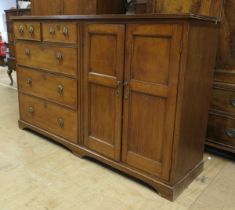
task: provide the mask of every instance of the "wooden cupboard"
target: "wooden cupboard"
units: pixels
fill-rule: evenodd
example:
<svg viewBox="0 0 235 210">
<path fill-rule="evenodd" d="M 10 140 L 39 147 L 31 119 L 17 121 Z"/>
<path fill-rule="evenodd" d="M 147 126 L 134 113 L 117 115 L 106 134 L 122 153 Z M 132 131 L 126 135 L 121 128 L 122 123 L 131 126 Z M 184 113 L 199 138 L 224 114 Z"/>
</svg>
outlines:
<svg viewBox="0 0 235 210">
<path fill-rule="evenodd" d="M 32 15 L 69 15 L 90 14 L 114 14 L 123 13 L 125 12 L 124 3 L 125 5 L 125 0 L 111 0 L 113 1 L 107 0 L 31 0 Z"/>
<path fill-rule="evenodd" d="M 217 40 L 217 30 L 216 19 L 192 15 L 145 15 L 141 16 L 111 15 L 102 16 L 66 16 L 60 17 L 60 23 L 57 17 L 43 17 L 15 18 L 14 28 L 16 33 L 21 26 L 29 25 L 38 28 L 40 35 L 36 41 L 29 36 L 16 35 L 16 47 L 18 75 L 20 116 L 19 124 L 20 128 L 28 128 L 47 136 L 64 145 L 77 155 L 81 157 L 91 157 L 139 179 L 154 187 L 164 197 L 173 201 L 187 185 L 202 171 L 203 163 L 204 136 L 206 131 L 207 117 L 209 105 L 209 96 L 211 91 Z M 50 36 L 50 26 L 58 29 Z M 66 35 L 57 35 L 64 31 L 60 29 L 66 28 Z M 56 39 L 50 39 L 55 35 Z"/>
</svg>

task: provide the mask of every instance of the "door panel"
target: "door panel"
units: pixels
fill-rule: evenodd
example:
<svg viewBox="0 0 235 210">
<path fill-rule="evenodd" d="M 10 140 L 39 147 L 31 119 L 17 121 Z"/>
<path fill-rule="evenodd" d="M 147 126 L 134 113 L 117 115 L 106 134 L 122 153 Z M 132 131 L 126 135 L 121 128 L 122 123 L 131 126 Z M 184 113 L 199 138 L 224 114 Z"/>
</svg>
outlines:
<svg viewBox="0 0 235 210">
<path fill-rule="evenodd" d="M 182 29 L 180 25 L 170 25 L 166 24 L 152 25 L 137 25 L 133 24 L 127 26 L 126 43 L 126 58 L 125 75 L 124 106 L 122 156 L 122 161 L 136 168 L 158 177 L 168 180 L 169 176 L 172 143 L 173 139 L 173 135 L 175 111 L 178 80 L 181 40 L 181 35 Z"/>
<path fill-rule="evenodd" d="M 125 27 L 122 25 L 96 24 L 89 24 L 85 26 L 84 73 L 84 145 L 90 149 L 115 160 L 120 160 L 121 125 L 122 108 L 123 82 L 124 44 L 124 37 Z"/>
</svg>

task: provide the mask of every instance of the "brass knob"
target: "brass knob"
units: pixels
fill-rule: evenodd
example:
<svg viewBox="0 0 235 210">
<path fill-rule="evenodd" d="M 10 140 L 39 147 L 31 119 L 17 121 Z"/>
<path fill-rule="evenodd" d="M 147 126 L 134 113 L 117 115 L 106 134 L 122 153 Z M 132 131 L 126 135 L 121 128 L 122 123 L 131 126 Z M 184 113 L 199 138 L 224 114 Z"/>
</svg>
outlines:
<svg viewBox="0 0 235 210">
<path fill-rule="evenodd" d="M 29 85 L 33 84 L 32 83 L 32 79 L 31 78 L 27 78 L 26 83 Z"/>
<path fill-rule="evenodd" d="M 55 33 L 55 29 L 52 27 L 49 28 L 49 33 L 52 35 L 56 34 Z"/>
<path fill-rule="evenodd" d="M 235 129 L 234 128 L 230 128 L 226 130 L 226 135 L 231 138 L 235 138 Z"/>
<path fill-rule="evenodd" d="M 56 54 L 56 58 L 59 62 L 60 61 L 64 58 L 63 57 L 61 52 L 57 52 Z"/>
<path fill-rule="evenodd" d="M 34 108 L 33 107 L 29 107 L 28 110 L 29 113 L 32 114 L 34 113 Z"/>
<path fill-rule="evenodd" d="M 64 119 L 60 117 L 60 118 L 57 119 L 58 126 L 59 125 L 62 129 L 64 126 Z"/>
<path fill-rule="evenodd" d="M 59 95 L 62 95 L 63 93 L 63 89 L 64 91 L 63 85 L 59 84 L 57 87 L 57 91 Z"/>
<path fill-rule="evenodd" d="M 65 27 L 63 29 L 63 35 L 66 36 L 68 35 L 68 29 L 69 28 Z"/>
<path fill-rule="evenodd" d="M 232 99 L 230 102 L 231 106 L 234 107 L 235 107 L 235 99 Z"/>
<path fill-rule="evenodd" d="M 19 31 L 22 35 L 23 31 L 24 33 L 24 29 L 23 25 L 20 25 L 19 27 Z"/>
<path fill-rule="evenodd" d="M 34 33 L 34 28 L 35 27 L 31 26 L 29 28 L 29 33 L 32 34 Z"/>
<path fill-rule="evenodd" d="M 25 50 L 25 55 L 29 56 L 30 54 L 30 50 L 31 49 L 27 48 Z"/>
</svg>

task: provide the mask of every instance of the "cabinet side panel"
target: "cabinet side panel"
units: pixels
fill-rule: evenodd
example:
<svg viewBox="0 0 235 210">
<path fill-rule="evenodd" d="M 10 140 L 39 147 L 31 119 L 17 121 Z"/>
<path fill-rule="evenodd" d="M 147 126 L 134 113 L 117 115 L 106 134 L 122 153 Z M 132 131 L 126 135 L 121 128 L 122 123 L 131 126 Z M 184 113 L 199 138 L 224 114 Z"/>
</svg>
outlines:
<svg viewBox="0 0 235 210">
<path fill-rule="evenodd" d="M 175 183 L 184 177 L 203 160 L 204 141 L 206 132 L 209 104 L 212 90 L 213 70 L 215 66 L 217 38 L 217 27 L 214 25 L 202 25 L 194 23 L 184 29 L 189 30 L 188 37 L 185 37 L 184 47 L 182 61 L 182 67 L 181 71 L 178 101 L 177 109 L 176 122 L 175 138 L 173 152 L 173 161 L 171 178 L 171 182 Z"/>
</svg>

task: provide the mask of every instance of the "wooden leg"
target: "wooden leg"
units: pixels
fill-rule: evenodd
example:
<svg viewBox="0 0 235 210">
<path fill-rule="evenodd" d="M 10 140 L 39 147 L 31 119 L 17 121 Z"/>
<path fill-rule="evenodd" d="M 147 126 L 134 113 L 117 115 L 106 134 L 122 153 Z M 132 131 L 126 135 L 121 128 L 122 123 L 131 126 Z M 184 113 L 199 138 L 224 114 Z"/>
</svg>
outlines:
<svg viewBox="0 0 235 210">
<path fill-rule="evenodd" d="M 14 81 L 13 82 L 12 73 L 13 70 L 12 69 L 8 69 L 7 73 L 11 81 L 10 85 L 12 86 Z"/>
</svg>

